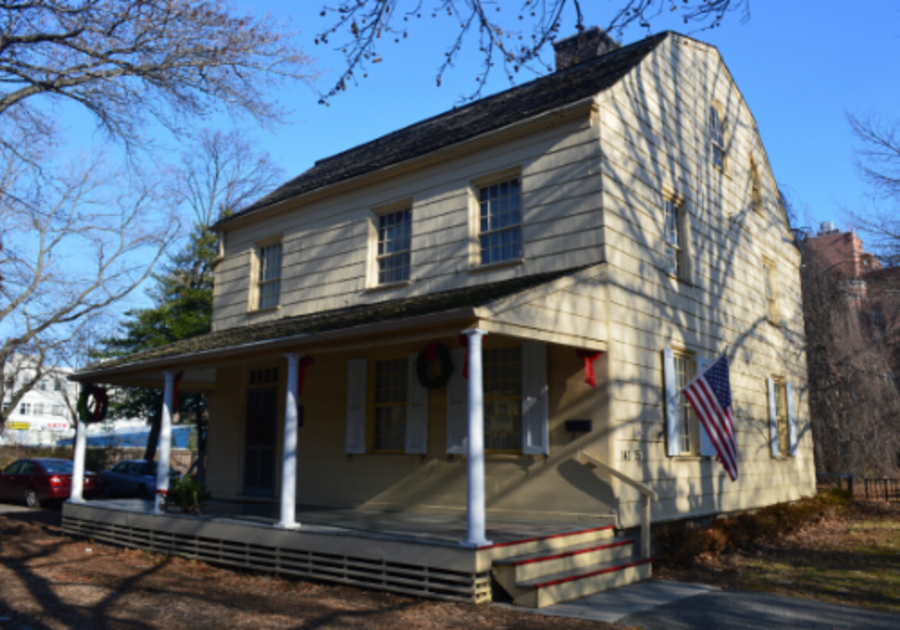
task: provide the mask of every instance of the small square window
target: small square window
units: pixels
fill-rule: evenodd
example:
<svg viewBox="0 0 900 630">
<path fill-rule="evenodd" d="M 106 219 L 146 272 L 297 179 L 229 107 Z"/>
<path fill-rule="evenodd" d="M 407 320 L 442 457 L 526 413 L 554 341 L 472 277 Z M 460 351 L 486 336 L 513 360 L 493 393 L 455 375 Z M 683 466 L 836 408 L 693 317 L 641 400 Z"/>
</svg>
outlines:
<svg viewBox="0 0 900 630">
<path fill-rule="evenodd" d="M 507 261 L 521 260 L 522 256 L 521 205 L 521 185 L 519 177 L 506 181 L 479 188 L 478 194 L 479 208 L 479 225 L 480 263 L 484 265 Z"/>
<path fill-rule="evenodd" d="M 276 243 L 271 245 L 260 247 L 258 251 L 259 272 L 257 282 L 258 297 L 257 304 L 258 309 L 276 308 L 280 302 L 280 287 L 282 263 L 282 243 Z"/>
<path fill-rule="evenodd" d="M 378 216 L 378 244 L 377 249 L 378 281 L 379 285 L 408 281 L 410 277 L 411 250 L 411 233 L 412 229 L 411 210 L 407 209 Z"/>
</svg>

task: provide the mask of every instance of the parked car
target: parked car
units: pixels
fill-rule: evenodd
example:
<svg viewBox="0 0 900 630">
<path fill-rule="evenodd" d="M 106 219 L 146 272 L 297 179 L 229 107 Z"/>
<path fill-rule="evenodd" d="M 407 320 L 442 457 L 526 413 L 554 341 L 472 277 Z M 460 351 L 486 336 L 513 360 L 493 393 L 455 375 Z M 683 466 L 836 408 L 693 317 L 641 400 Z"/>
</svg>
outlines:
<svg viewBox="0 0 900 630">
<path fill-rule="evenodd" d="M 123 497 L 136 497 L 144 499 L 152 498 L 156 490 L 157 461 L 149 462 L 145 460 L 127 460 L 118 463 L 111 469 L 100 474 L 101 492 L 104 498 Z M 177 472 L 170 468 L 170 478 L 175 478 L 179 476 Z"/>
<path fill-rule="evenodd" d="M 44 502 L 61 501 L 68 499 L 71 495 L 72 483 L 73 463 L 68 460 L 46 458 L 18 459 L 0 473 L 0 500 L 24 500 L 28 507 L 37 508 Z M 88 498 L 99 493 L 99 479 L 95 473 L 85 471 L 83 486 L 83 497 Z"/>
</svg>

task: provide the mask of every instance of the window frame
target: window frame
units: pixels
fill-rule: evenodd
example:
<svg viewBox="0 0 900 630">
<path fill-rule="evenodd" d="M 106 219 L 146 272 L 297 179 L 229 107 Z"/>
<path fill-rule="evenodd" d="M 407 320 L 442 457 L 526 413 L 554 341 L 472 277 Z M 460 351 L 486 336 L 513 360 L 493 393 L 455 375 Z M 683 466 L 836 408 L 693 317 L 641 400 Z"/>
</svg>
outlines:
<svg viewBox="0 0 900 630">
<path fill-rule="evenodd" d="M 695 412 L 684 394 L 679 392 L 677 405 L 678 409 L 680 442 L 678 457 L 692 458 L 701 456 L 701 441 L 699 420 Z M 690 351 L 673 348 L 673 355 L 676 378 L 676 389 L 680 392 L 696 377 L 698 366 L 696 353 Z M 679 369 L 679 361 L 690 361 L 689 367 L 693 370 L 686 373 Z M 688 442 L 688 448 L 684 449 L 686 438 Z M 677 378 L 681 375 L 682 381 Z"/>
<path fill-rule="evenodd" d="M 764 256 L 762 260 L 763 274 L 763 294 L 766 320 L 773 324 L 778 325 L 780 324 L 778 301 L 777 266 L 773 260 Z"/>
<path fill-rule="evenodd" d="M 757 162 L 751 156 L 750 161 L 750 180 L 751 206 L 752 210 L 759 215 L 764 214 L 764 209 L 762 197 L 762 179 Z"/>
<path fill-rule="evenodd" d="M 19 403 L 18 411 L 18 415 L 27 416 L 32 415 L 31 410 L 31 402 L 23 401 Z"/>
<path fill-rule="evenodd" d="M 504 340 L 497 343 L 486 343 L 482 349 L 482 383 L 483 413 L 483 435 L 484 453 L 489 454 L 511 454 L 520 455 L 524 454 L 524 444 L 525 416 L 523 407 L 524 399 L 524 359 L 521 342 L 513 340 Z M 518 446 L 510 449 L 498 449 L 489 447 L 488 432 L 488 403 L 498 401 L 510 401 L 517 400 L 519 407 L 519 417 Z M 517 373 L 519 384 L 519 396 L 503 396 L 489 397 L 487 389 L 489 368 L 487 357 L 487 353 L 507 349 L 518 349 L 519 357 Z M 513 437 L 516 431 L 512 431 Z"/>
<path fill-rule="evenodd" d="M 407 286 L 412 283 L 414 220 L 415 210 L 413 198 L 411 198 L 372 209 L 369 214 L 368 245 L 368 253 L 366 267 L 365 291 L 376 291 Z M 398 252 L 388 255 L 379 255 L 379 224 L 381 217 L 401 212 L 408 211 L 410 215 L 410 237 L 409 249 L 405 252 Z M 380 283 L 379 262 L 382 258 L 408 252 L 409 258 L 409 271 L 408 278 L 404 280 Z"/>
<path fill-rule="evenodd" d="M 524 182 L 520 168 L 516 167 L 484 177 L 473 180 L 469 186 L 470 210 L 470 271 L 488 270 L 493 268 L 516 265 L 524 263 L 525 257 L 524 226 L 524 199 L 525 195 Z M 518 223 L 494 230 L 482 231 L 481 214 L 481 191 L 494 186 L 499 186 L 514 181 L 518 181 Z M 482 237 L 486 235 L 495 234 L 518 229 L 519 245 L 518 256 L 487 262 L 482 262 L 483 258 Z"/>
<path fill-rule="evenodd" d="M 707 112 L 707 132 L 709 140 L 710 155 L 709 157 L 711 165 L 716 169 L 724 173 L 726 169 L 727 150 L 726 142 L 727 119 L 722 107 L 717 101 L 713 101 L 709 106 Z"/>
<path fill-rule="evenodd" d="M 785 458 L 790 457 L 791 444 L 790 441 L 790 428 L 787 393 L 787 383 L 784 377 L 776 375 L 772 375 L 774 385 L 775 405 L 775 415 L 778 439 L 778 446 L 779 458 Z"/>
<path fill-rule="evenodd" d="M 251 289 L 249 297 L 248 311 L 252 313 L 264 313 L 274 311 L 280 308 L 282 295 L 281 285 L 284 269 L 284 254 L 283 235 L 278 235 L 255 242 L 253 246 L 251 272 Z M 263 252 L 267 249 L 277 245 L 281 247 L 279 258 L 279 272 L 277 277 L 264 280 L 260 280 L 264 265 Z M 278 282 L 277 304 L 261 307 L 261 286 Z"/>
<path fill-rule="evenodd" d="M 406 434 L 408 418 L 408 410 L 410 395 L 408 383 L 409 355 L 391 354 L 371 358 L 368 362 L 366 378 L 367 378 L 367 391 L 365 433 L 366 449 L 367 454 L 384 455 L 406 455 Z M 397 362 L 405 366 L 406 376 L 403 385 L 405 392 L 405 400 L 401 403 L 393 402 L 386 406 L 403 406 L 404 412 L 403 443 L 399 449 L 380 449 L 376 448 L 377 435 L 376 426 L 377 421 L 376 416 L 379 405 L 376 401 L 377 364 Z"/>
<path fill-rule="evenodd" d="M 687 210 L 687 204 L 683 197 L 666 189 L 662 195 L 663 229 L 663 245 L 665 261 L 664 268 L 667 275 L 687 284 L 692 284 L 692 251 L 690 235 L 690 223 Z M 669 215 L 669 207 L 674 212 L 674 226 L 676 243 L 670 243 L 669 234 L 670 224 Z M 675 270 L 669 266 L 669 250 L 675 251 Z"/>
</svg>

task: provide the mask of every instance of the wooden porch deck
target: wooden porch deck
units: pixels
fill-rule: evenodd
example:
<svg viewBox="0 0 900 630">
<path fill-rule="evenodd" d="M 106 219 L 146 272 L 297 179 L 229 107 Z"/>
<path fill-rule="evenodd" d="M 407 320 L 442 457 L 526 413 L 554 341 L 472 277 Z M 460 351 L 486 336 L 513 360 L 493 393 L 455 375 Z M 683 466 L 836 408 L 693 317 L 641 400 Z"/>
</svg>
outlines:
<svg viewBox="0 0 900 630">
<path fill-rule="evenodd" d="M 491 569 L 495 559 L 551 549 L 612 533 L 611 519 L 598 516 L 598 523 L 554 523 L 488 519 L 487 532 L 492 545 L 475 549 L 459 545 L 466 537 L 465 517 L 455 515 L 372 511 L 301 506 L 297 507 L 298 530 L 277 529 L 277 504 L 209 501 L 202 516 L 153 513 L 153 502 L 134 499 L 113 499 L 63 505 L 63 532 L 112 544 L 172 554 L 245 569 L 348 584 L 433 598 L 477 603 L 491 600 Z"/>
</svg>

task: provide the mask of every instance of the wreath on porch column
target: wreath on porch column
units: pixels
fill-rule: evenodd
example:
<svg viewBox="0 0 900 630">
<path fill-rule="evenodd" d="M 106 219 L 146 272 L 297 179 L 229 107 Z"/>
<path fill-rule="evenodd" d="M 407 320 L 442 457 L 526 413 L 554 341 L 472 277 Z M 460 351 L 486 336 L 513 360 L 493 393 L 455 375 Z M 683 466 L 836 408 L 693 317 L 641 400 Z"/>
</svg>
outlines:
<svg viewBox="0 0 900 630">
<path fill-rule="evenodd" d="M 77 408 L 79 419 L 86 424 L 101 422 L 105 419 L 108 409 L 108 398 L 107 389 L 90 384 L 83 386 L 83 387 L 77 403 Z"/>
<path fill-rule="evenodd" d="M 440 389 L 446 386 L 452 374 L 454 368 L 449 350 L 445 346 L 435 343 L 431 343 L 419 353 L 416 363 L 416 372 L 419 383 L 427 389 Z M 429 369 L 430 364 L 435 360 L 439 362 L 440 369 L 437 373 Z"/>
</svg>

